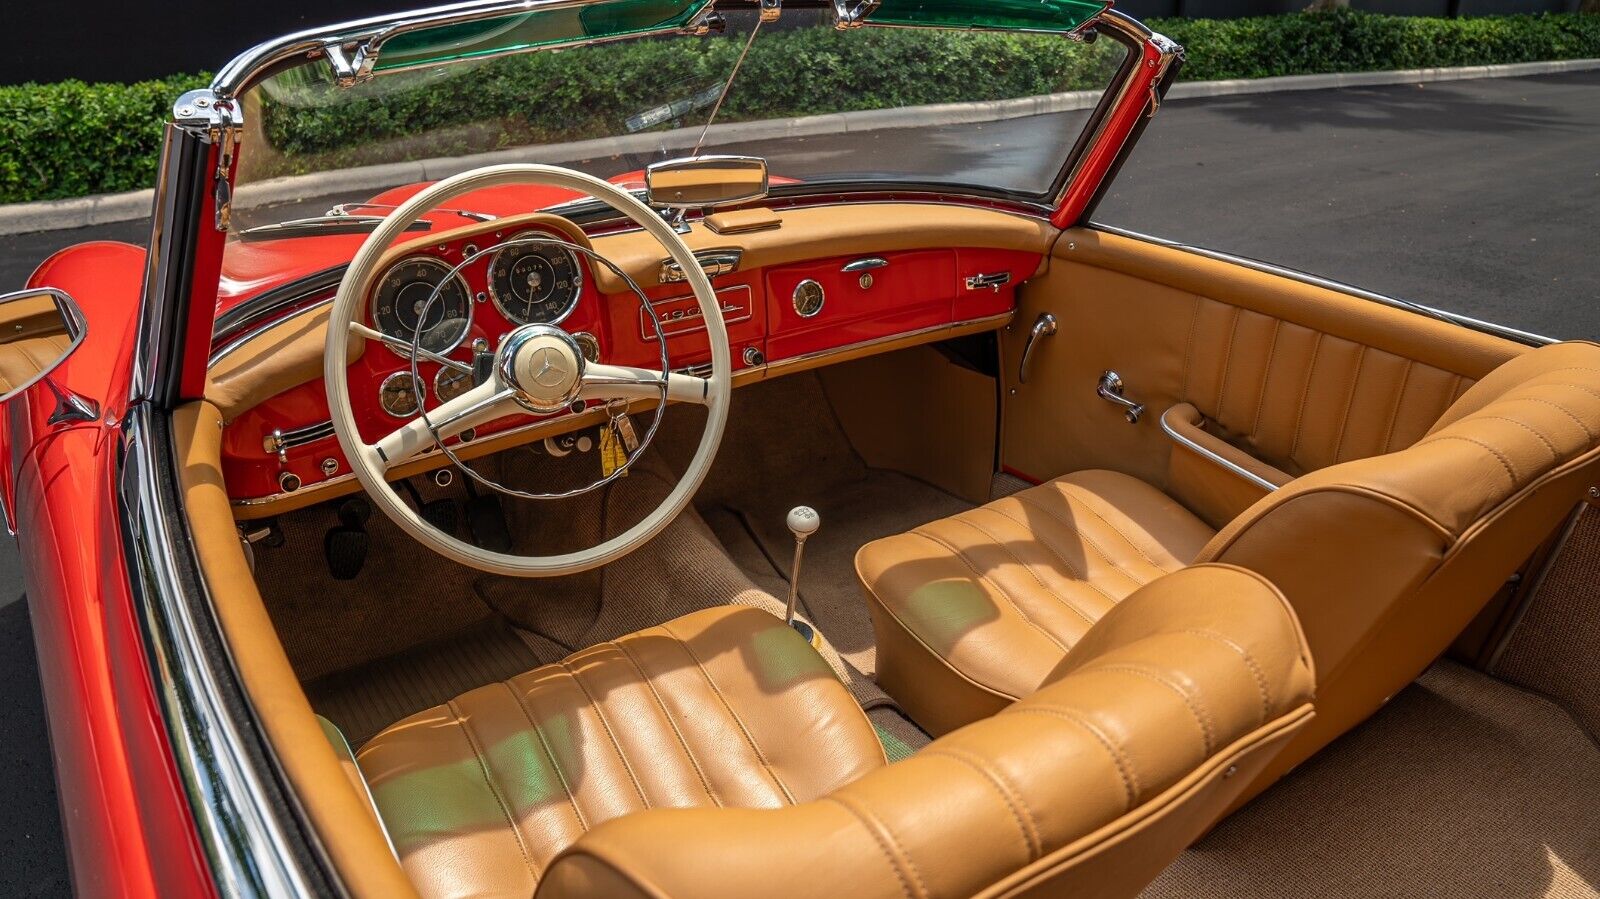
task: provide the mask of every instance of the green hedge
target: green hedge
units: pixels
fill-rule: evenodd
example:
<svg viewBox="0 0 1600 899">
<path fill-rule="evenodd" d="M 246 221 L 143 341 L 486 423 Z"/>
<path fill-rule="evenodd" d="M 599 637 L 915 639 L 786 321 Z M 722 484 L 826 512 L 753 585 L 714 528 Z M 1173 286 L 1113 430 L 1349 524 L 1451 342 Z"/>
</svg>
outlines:
<svg viewBox="0 0 1600 899">
<path fill-rule="evenodd" d="M 180 76 L 134 84 L 87 84 L 75 81 L 43 85 L 0 86 L 0 203 L 62 198 L 134 190 L 154 185 L 164 124 L 171 116 L 174 101 L 184 92 L 209 83 L 209 76 Z"/>
<path fill-rule="evenodd" d="M 490 62 L 449 80 L 426 82 L 329 111 L 266 101 L 260 123 L 276 153 L 269 173 L 287 173 L 394 157 L 380 142 L 422 130 L 435 132 L 427 143 L 406 150 L 416 157 L 483 148 L 497 138 L 507 146 L 532 141 L 581 139 L 611 132 L 643 102 L 712 82 L 730 66 L 738 42 L 728 37 L 695 43 L 649 41 L 603 45 L 578 53 L 540 53 Z M 1060 41 L 1037 36 L 871 29 L 847 33 L 820 28 L 772 32 L 758 41 L 721 116 L 725 121 L 1026 95 L 1097 86 L 1103 77 L 1086 54 L 1062 51 Z M 1187 47 L 1186 80 L 1232 78 L 1600 57 L 1600 15 L 1562 14 L 1446 19 L 1398 17 L 1338 10 L 1233 20 L 1165 19 L 1148 23 Z M 141 188 L 153 184 L 163 124 L 177 95 L 208 80 L 197 74 L 129 85 L 68 83 L 0 87 L 0 203 L 68 197 Z M 353 134 L 370 145 L 351 149 Z"/>
</svg>

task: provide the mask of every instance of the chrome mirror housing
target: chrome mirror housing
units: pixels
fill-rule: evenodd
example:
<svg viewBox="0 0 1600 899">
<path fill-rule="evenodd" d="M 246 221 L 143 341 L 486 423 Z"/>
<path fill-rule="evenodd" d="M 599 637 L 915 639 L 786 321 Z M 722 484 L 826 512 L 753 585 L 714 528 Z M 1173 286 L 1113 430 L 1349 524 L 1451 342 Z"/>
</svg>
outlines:
<svg viewBox="0 0 1600 899">
<path fill-rule="evenodd" d="M 656 207 L 679 210 L 700 209 L 764 198 L 770 189 L 767 161 L 756 157 L 732 156 L 696 156 L 664 161 L 650 166 L 646 171 L 645 180 L 648 201 Z"/>
<path fill-rule="evenodd" d="M 50 287 L 0 295 L 0 404 L 7 402 L 49 375 L 79 347 L 87 333 L 86 321 L 77 303 L 65 292 Z"/>
</svg>

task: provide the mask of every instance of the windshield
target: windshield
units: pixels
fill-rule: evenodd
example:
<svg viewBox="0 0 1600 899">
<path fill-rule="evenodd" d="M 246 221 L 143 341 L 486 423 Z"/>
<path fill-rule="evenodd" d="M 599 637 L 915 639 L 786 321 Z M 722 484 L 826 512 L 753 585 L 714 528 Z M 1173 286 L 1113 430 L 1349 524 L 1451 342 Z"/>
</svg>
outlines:
<svg viewBox="0 0 1600 899">
<path fill-rule="evenodd" d="M 244 95 L 245 130 L 232 221 L 234 233 L 325 214 L 379 217 L 409 194 L 386 192 L 497 162 L 538 162 L 566 166 L 636 187 L 646 165 L 695 152 L 760 156 L 769 161 L 776 192 L 853 187 L 947 190 L 1050 203 L 1061 184 L 1071 151 L 1130 51 L 1113 39 L 1078 41 L 1059 35 L 928 28 L 836 28 L 832 11 L 785 9 L 777 22 L 761 25 L 755 11 L 727 11 L 722 33 L 634 36 L 580 46 L 542 45 L 536 34 L 518 36 L 532 52 L 483 58 L 470 51 L 481 32 L 459 34 L 461 50 L 446 61 L 427 62 L 438 46 L 419 41 L 381 59 L 371 80 L 341 87 L 327 62 L 317 58 L 265 81 Z M 570 197 L 522 197 L 523 209 L 461 209 L 462 222 L 554 205 Z M 662 2 L 663 18 L 691 13 L 705 4 Z M 346 221 L 336 233 L 351 233 L 360 223 Z"/>
</svg>

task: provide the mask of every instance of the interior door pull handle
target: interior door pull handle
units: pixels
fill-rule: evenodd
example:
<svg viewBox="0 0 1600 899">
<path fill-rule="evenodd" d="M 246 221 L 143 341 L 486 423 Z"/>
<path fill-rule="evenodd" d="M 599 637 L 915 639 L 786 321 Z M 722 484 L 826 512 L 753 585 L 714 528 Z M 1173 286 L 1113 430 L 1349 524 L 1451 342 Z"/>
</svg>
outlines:
<svg viewBox="0 0 1600 899">
<path fill-rule="evenodd" d="M 1101 376 L 1097 389 L 1098 396 L 1124 409 L 1126 420 L 1131 424 L 1137 424 L 1145 411 L 1146 407 L 1124 396 L 1125 385 L 1121 376 L 1116 371 L 1107 371 Z"/>
<path fill-rule="evenodd" d="M 1026 343 L 1020 364 L 1019 377 L 1019 383 L 1027 383 L 1030 364 L 1032 355 L 1040 338 L 1054 336 L 1058 330 L 1058 323 L 1056 317 L 1049 313 L 1041 313 L 1033 325 Z"/>
</svg>

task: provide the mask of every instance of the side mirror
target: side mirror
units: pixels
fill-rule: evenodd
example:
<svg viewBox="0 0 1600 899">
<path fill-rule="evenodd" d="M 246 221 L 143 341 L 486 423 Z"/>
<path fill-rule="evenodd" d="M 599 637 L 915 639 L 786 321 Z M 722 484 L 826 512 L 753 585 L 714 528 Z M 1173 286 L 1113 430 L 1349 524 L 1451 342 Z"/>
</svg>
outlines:
<svg viewBox="0 0 1600 899">
<path fill-rule="evenodd" d="M 0 295 L 0 404 L 7 402 L 49 375 L 79 347 L 87 333 L 86 321 L 76 302 L 65 292 L 50 287 Z"/>
<path fill-rule="evenodd" d="M 734 156 L 698 156 L 670 160 L 652 165 L 646 171 L 647 199 L 655 206 L 678 210 L 701 209 L 762 198 L 768 194 L 769 179 L 767 162 L 762 158 Z"/>
</svg>

